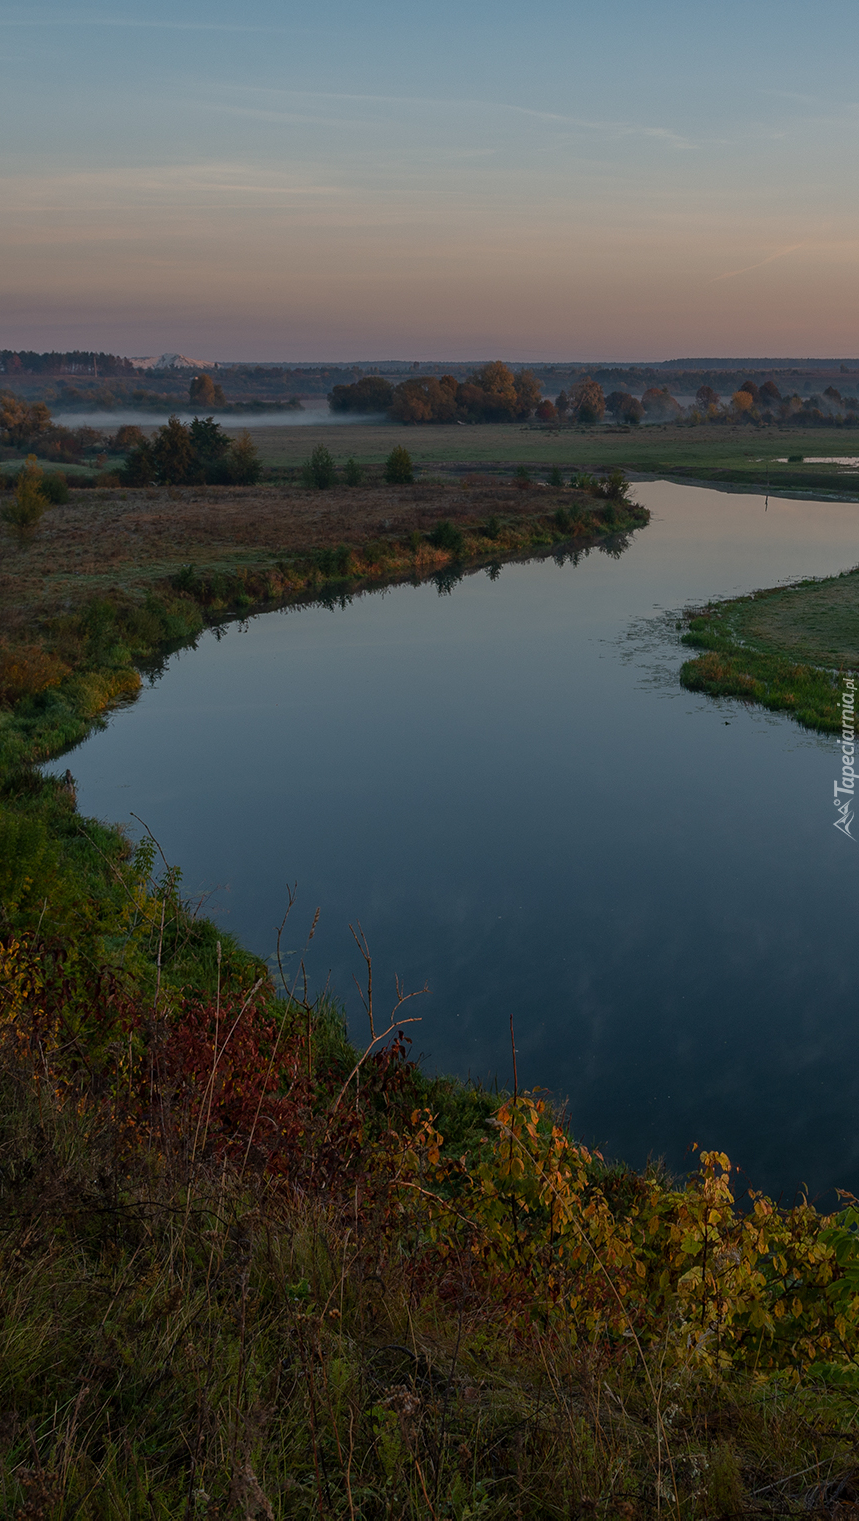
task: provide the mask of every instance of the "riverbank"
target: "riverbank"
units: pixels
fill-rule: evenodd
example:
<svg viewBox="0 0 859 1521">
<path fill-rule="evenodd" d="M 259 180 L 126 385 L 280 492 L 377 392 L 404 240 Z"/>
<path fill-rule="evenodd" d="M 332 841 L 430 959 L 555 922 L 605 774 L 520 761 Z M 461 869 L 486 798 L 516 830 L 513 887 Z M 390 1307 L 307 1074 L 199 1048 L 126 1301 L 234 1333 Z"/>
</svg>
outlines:
<svg viewBox="0 0 859 1521">
<path fill-rule="evenodd" d="M 122 515 L 102 532 L 108 560 L 70 531 L 20 592 L 7 628 L 32 689 L 6 712 L 0 803 L 0 1219 L 3 1225 L 0 1476 L 4 1512 L 110 1521 L 131 1515 L 472 1518 L 742 1514 L 772 1500 L 772 1514 L 829 1509 L 851 1491 L 859 1353 L 856 1248 L 849 1214 L 829 1221 L 802 1200 L 783 1208 L 748 1195 L 735 1206 L 726 1158 L 709 1154 L 682 1184 L 653 1167 L 635 1174 L 577 1146 L 559 1117 L 530 1098 L 429 1081 L 408 1061 L 410 1002 L 372 1016 L 384 1038 L 363 1054 L 350 1046 L 333 999 L 306 1000 L 299 964 L 313 921 L 293 908 L 280 947 L 288 986 L 277 1000 L 266 969 L 184 904 L 177 870 L 148 838 L 135 849 L 119 832 L 79 816 L 70 779 L 43 779 L 28 761 L 61 741 L 63 719 L 88 722 L 111 687 L 198 626 L 275 604 L 235 571 L 237 544 L 216 514 L 199 549 L 161 520 L 145 542 Z M 379 585 L 394 572 L 446 575 L 500 554 L 565 552 L 619 542 L 607 524 L 582 537 L 554 522 L 551 497 L 536 493 L 519 522 L 494 509 L 454 518 L 449 486 L 423 528 L 386 524 L 382 504 L 348 548 L 348 569 Z M 339 507 L 327 493 L 305 494 L 307 510 L 325 511 L 328 538 L 279 545 L 257 564 L 289 580 L 288 597 L 331 596 L 365 582 L 342 577 Z M 232 499 L 230 522 L 247 530 L 247 497 Z"/>
<path fill-rule="evenodd" d="M 22 549 L 5 536 L 0 543 L 0 638 L 14 638 L 17 631 L 47 630 L 51 618 L 67 617 L 93 597 L 114 599 L 190 596 L 189 586 L 175 584 L 185 570 L 206 581 L 205 605 L 211 612 L 240 611 L 334 581 L 429 574 L 454 562 L 465 564 L 554 544 L 590 541 L 645 525 L 649 514 L 622 501 L 599 500 L 586 492 L 527 485 L 522 488 L 476 475 L 466 488 L 445 480 L 393 487 L 380 484 L 320 491 L 285 486 L 75 490 L 68 503 L 46 512 L 38 538 Z"/>
<path fill-rule="evenodd" d="M 752 595 L 711 604 L 687 612 L 683 643 L 704 652 L 682 666 L 680 680 L 686 688 L 713 696 L 739 697 L 775 711 L 790 712 L 802 726 L 826 733 L 841 732 L 842 674 L 859 668 L 859 568 L 834 577 L 758 591 Z"/>
</svg>

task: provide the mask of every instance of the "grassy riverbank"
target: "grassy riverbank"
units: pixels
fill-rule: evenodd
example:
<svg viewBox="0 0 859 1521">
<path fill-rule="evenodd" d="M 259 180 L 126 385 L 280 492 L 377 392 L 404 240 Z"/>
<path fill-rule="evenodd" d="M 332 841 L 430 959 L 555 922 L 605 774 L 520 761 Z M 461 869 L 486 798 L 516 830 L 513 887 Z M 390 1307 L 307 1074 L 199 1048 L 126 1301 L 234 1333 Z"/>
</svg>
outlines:
<svg viewBox="0 0 859 1521">
<path fill-rule="evenodd" d="M 759 591 L 754 594 L 689 611 L 683 642 L 704 652 L 681 667 L 681 681 L 687 688 L 714 696 L 741 697 L 776 711 L 790 712 L 802 726 L 833 734 L 841 731 L 841 671 L 859 669 L 859 572 L 858 568 L 838 576 Z"/>
<path fill-rule="evenodd" d="M 802 1199 L 782 1209 L 757 1196 L 733 1203 L 727 1158 L 709 1154 L 685 1183 L 609 1164 L 579 1147 L 551 1110 L 520 1094 L 500 1096 L 423 1076 L 408 1059 L 409 1001 L 380 1009 L 368 972 L 369 1045 L 355 1050 L 333 999 L 307 1000 L 300 975 L 274 988 L 267 969 L 183 902 L 179 873 L 148 838 L 135 847 L 118 831 L 77 814 L 72 782 L 41 778 L 33 764 L 79 738 L 111 703 L 134 697 L 140 670 L 210 623 L 291 600 L 333 597 L 402 576 L 448 576 L 508 556 L 619 546 L 644 515 L 582 493 L 429 484 L 387 490 L 84 494 L 46 518 L 42 538 L 22 550 L 3 545 L 0 797 L 0 1509 L 18 1521 L 134 1521 L 143 1518 L 347 1518 L 364 1521 L 831 1514 L 854 1498 L 859 1372 L 859 1248 L 854 1211 L 827 1219 Z M 280 945 L 282 967 L 297 967 L 313 921 L 293 906 Z"/>
</svg>

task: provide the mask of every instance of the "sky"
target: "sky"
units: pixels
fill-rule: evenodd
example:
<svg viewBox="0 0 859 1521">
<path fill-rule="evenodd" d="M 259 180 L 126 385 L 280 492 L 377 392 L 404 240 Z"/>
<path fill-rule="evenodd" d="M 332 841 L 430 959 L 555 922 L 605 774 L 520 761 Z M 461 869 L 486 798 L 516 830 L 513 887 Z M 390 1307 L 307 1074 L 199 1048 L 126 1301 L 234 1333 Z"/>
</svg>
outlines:
<svg viewBox="0 0 859 1521">
<path fill-rule="evenodd" d="M 529 7 L 509 0 L 370 0 L 297 5 L 287 0 L 110 0 L 91 6 L 0 3 L 0 348 L 98 349 L 137 356 L 175 350 L 201 360 L 653 359 L 700 355 L 859 356 L 859 175 L 859 7 L 854 0 L 744 0 L 649 0 L 544 0 Z"/>
</svg>

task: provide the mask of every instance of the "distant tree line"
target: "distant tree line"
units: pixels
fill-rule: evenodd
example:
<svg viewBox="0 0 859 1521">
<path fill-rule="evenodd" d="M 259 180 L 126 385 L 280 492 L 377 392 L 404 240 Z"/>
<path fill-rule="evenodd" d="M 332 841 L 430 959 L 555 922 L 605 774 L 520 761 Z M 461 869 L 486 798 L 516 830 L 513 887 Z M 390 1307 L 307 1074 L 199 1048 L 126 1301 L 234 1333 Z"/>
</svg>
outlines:
<svg viewBox="0 0 859 1521">
<path fill-rule="evenodd" d="M 19 351 L 4 349 L 0 351 L 0 372 L 11 376 L 18 375 L 57 376 L 67 374 L 105 376 L 133 376 L 136 372 L 132 360 L 116 355 L 90 351 L 51 352 Z"/>
<path fill-rule="evenodd" d="M 508 422 L 528 419 L 539 405 L 542 393 L 540 383 L 530 370 L 514 372 L 502 362 L 496 361 L 478 368 L 461 382 L 453 375 L 413 377 L 395 386 L 380 376 L 367 376 L 352 385 L 336 385 L 329 394 L 330 410 L 337 412 L 368 413 L 386 412 L 395 420 L 409 424 L 457 422 Z"/>
<path fill-rule="evenodd" d="M 380 375 L 366 376 L 354 383 L 335 385 L 328 398 L 333 413 L 385 414 L 405 424 L 502 422 L 529 421 L 545 426 L 594 426 L 608 418 L 616 424 L 634 426 L 644 422 L 727 423 L 744 422 L 758 426 L 790 421 L 805 425 L 859 422 L 859 402 L 854 395 L 843 395 L 833 386 L 804 399 L 795 394 L 783 397 L 772 379 L 759 386 L 749 379 L 724 400 L 709 384 L 699 386 L 692 406 L 684 407 L 665 385 L 648 385 L 640 396 L 619 388 L 606 395 L 601 384 L 589 375 L 582 376 L 553 400 L 542 396 L 541 383 L 531 370 L 515 372 L 499 361 L 475 369 L 461 381 L 451 374 L 412 377 L 395 385 Z"/>
</svg>

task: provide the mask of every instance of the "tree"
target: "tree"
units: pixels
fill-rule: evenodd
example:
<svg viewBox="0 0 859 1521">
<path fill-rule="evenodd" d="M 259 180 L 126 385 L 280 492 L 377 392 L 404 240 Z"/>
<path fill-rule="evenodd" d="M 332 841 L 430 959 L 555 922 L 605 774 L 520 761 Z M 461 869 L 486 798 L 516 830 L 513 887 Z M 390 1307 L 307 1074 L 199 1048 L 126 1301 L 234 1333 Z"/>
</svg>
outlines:
<svg viewBox="0 0 859 1521">
<path fill-rule="evenodd" d="M 171 485 L 204 484 L 256 484 L 262 472 L 255 445 L 246 430 L 234 442 L 212 418 L 195 418 L 189 427 L 173 415 L 151 442 L 142 436 L 128 454 L 121 478 L 125 486 L 146 486 L 154 482 Z"/>
<path fill-rule="evenodd" d="M 393 386 L 381 376 L 364 376 L 361 380 L 353 384 L 337 384 L 328 395 L 330 410 L 338 412 L 379 413 L 389 409 L 394 392 Z"/>
<path fill-rule="evenodd" d="M 601 421 L 605 415 L 606 403 L 602 386 L 587 376 L 576 384 L 571 393 L 570 404 L 574 421 L 581 424 L 592 425 Z"/>
<path fill-rule="evenodd" d="M 118 428 L 113 441 L 113 447 L 116 452 L 124 453 L 138 446 L 145 438 L 143 431 L 139 426 L 125 424 Z"/>
<path fill-rule="evenodd" d="M 754 401 L 750 393 L 745 388 L 741 388 L 733 395 L 731 404 L 733 411 L 740 416 L 744 416 L 751 413 L 754 406 Z"/>
<path fill-rule="evenodd" d="M 228 436 L 223 431 L 221 425 L 214 422 L 210 416 L 204 419 L 194 418 L 189 428 L 189 438 L 196 461 L 201 466 L 204 478 L 208 478 L 213 467 L 230 452 L 231 442 Z"/>
<path fill-rule="evenodd" d="M 40 402 L 29 404 L 11 392 L 1 392 L 0 397 L 0 428 L 4 435 L 4 441 L 15 447 L 21 447 L 35 441 L 50 430 L 52 422 L 50 411 L 46 405 Z"/>
<path fill-rule="evenodd" d="M 344 472 L 346 484 L 352 487 L 358 486 L 362 484 L 364 480 L 364 470 L 354 457 L 350 456 L 345 463 Z"/>
<path fill-rule="evenodd" d="M 750 395 L 754 404 L 757 405 L 760 397 L 760 392 L 756 383 L 750 380 L 747 380 L 738 388 Z"/>
<path fill-rule="evenodd" d="M 124 466 L 120 473 L 120 478 L 123 485 L 131 487 L 148 487 L 156 478 L 157 469 L 151 443 L 144 436 L 128 453 Z"/>
<path fill-rule="evenodd" d="M 654 421 L 663 421 L 674 420 L 680 416 L 682 409 L 677 401 L 669 392 L 667 387 L 651 387 L 645 391 L 641 399 L 644 413 Z"/>
<path fill-rule="evenodd" d="M 22 547 L 35 536 L 42 517 L 49 504 L 42 488 L 43 472 L 37 463 L 36 456 L 32 454 L 27 457 L 26 464 L 18 475 L 14 501 L 0 508 L 0 515 Z"/>
<path fill-rule="evenodd" d="M 768 380 L 760 387 L 760 399 L 767 405 L 774 405 L 781 401 L 781 395 L 776 385 L 772 380 Z"/>
<path fill-rule="evenodd" d="M 434 377 L 411 379 L 398 385 L 393 392 L 389 410 L 392 417 L 404 423 L 450 422 L 456 418 L 456 383 L 454 379 L 452 389 L 449 383 L 452 377 L 444 377 L 441 381 Z"/>
<path fill-rule="evenodd" d="M 631 393 L 619 390 L 615 390 L 608 395 L 605 399 L 605 404 L 606 410 L 616 418 L 619 418 L 630 402 L 634 400 Z"/>
<path fill-rule="evenodd" d="M 720 399 L 718 393 L 708 385 L 704 384 L 699 387 L 696 393 L 696 401 L 701 409 L 706 413 L 710 407 L 717 407 Z"/>
<path fill-rule="evenodd" d="M 412 458 L 403 446 L 396 446 L 387 457 L 385 464 L 385 479 L 388 484 L 411 484 L 414 479 Z"/>
<path fill-rule="evenodd" d="M 310 458 L 301 469 L 302 480 L 305 485 L 319 489 L 328 489 L 334 484 L 336 473 L 335 463 L 333 457 L 324 445 L 319 444 L 312 453 Z"/>
<path fill-rule="evenodd" d="M 511 421 L 517 414 L 519 404 L 513 371 L 501 361 L 494 361 L 486 364 L 472 373 L 458 395 L 460 406 L 464 400 L 467 413 L 477 420 L 488 421 Z"/>
<path fill-rule="evenodd" d="M 569 399 L 566 392 L 563 389 L 555 399 L 555 407 L 562 421 L 564 419 L 569 408 Z"/>
<path fill-rule="evenodd" d="M 557 421 L 558 417 L 557 411 L 553 403 L 549 399 L 545 399 L 540 402 L 535 411 L 535 416 L 542 422 L 552 422 Z"/>
<path fill-rule="evenodd" d="M 514 385 L 517 401 L 516 417 L 522 419 L 528 418 L 540 403 L 542 395 L 542 386 L 534 374 L 529 368 L 518 372 L 514 378 Z"/>
<path fill-rule="evenodd" d="M 200 404 L 205 407 L 212 407 L 215 402 L 215 385 L 210 375 L 204 373 L 191 379 L 189 387 L 189 400 L 192 405 Z"/>
<path fill-rule="evenodd" d="M 175 485 L 192 483 L 204 477 L 196 456 L 189 429 L 174 414 L 160 430 L 152 446 L 152 456 L 157 478 L 162 484 Z"/>
</svg>

